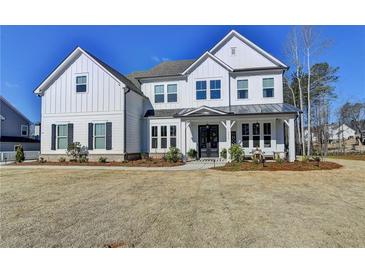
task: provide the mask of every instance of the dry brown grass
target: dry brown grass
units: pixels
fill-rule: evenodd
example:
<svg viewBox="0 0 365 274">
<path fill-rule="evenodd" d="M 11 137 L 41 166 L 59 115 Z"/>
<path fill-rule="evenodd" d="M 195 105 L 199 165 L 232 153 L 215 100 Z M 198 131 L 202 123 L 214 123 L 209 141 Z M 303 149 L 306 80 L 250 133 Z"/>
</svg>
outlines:
<svg viewBox="0 0 365 274">
<path fill-rule="evenodd" d="M 338 155 L 334 155 L 328 156 L 328 158 L 335 159 L 353 160 L 358 160 L 365 161 L 365 153 L 361 153 L 363 154 L 357 153 L 359 154 L 350 154 Z"/>
<path fill-rule="evenodd" d="M 360 161 L 338 161 L 344 168 L 328 171 L 288 172 L 284 171 L 272 172 L 236 172 L 232 173 L 213 170 L 152 172 L 104 170 L 30 169 L 1 169 L 0 186 L 1 232 L 0 247 L 102 247 L 109 246 L 132 247 L 365 247 L 365 163 Z"/>
<path fill-rule="evenodd" d="M 337 169 L 342 167 L 340 164 L 326 161 L 322 162 L 309 161 L 305 162 L 300 161 L 290 162 L 284 162 L 280 163 L 274 162 L 265 162 L 264 164 L 260 163 L 255 163 L 251 161 L 244 161 L 246 162 L 238 163 L 232 162 L 220 167 L 216 167 L 213 169 L 224 171 L 299 171 L 322 170 L 328 170 Z"/>
</svg>

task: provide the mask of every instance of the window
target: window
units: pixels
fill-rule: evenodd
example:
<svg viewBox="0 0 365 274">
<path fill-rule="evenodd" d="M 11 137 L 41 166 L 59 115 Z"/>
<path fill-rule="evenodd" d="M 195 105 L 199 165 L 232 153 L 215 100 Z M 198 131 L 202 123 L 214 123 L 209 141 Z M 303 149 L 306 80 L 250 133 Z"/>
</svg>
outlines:
<svg viewBox="0 0 365 274">
<path fill-rule="evenodd" d="M 256 148 L 256 147 L 260 147 L 260 123 L 256 123 L 252 124 L 253 143 L 253 147 Z"/>
<path fill-rule="evenodd" d="M 264 123 L 264 147 L 270 148 L 271 146 L 271 123 Z"/>
<path fill-rule="evenodd" d="M 21 136 L 28 136 L 28 125 L 21 125 Z"/>
<path fill-rule="evenodd" d="M 155 85 L 154 87 L 155 99 L 155 103 L 164 103 L 164 85 Z"/>
<path fill-rule="evenodd" d="M 152 149 L 157 149 L 158 145 L 158 127 L 156 126 L 152 126 L 151 131 L 152 140 L 151 145 Z"/>
<path fill-rule="evenodd" d="M 247 148 L 249 147 L 249 124 L 242 124 L 242 147 Z"/>
<path fill-rule="evenodd" d="M 170 126 L 170 147 L 176 147 L 176 126 L 174 125 L 175 126 Z"/>
<path fill-rule="evenodd" d="M 161 148 L 167 148 L 167 126 L 161 126 Z"/>
<path fill-rule="evenodd" d="M 210 99 L 220 99 L 221 97 L 221 81 L 219 80 L 211 80 L 210 83 Z"/>
<path fill-rule="evenodd" d="M 247 99 L 248 97 L 248 80 L 238 80 L 237 83 L 237 98 L 240 99 Z"/>
<path fill-rule="evenodd" d="M 67 149 L 68 143 L 68 125 L 66 124 L 62 125 L 57 125 L 57 149 Z"/>
<path fill-rule="evenodd" d="M 85 76 L 76 76 L 76 92 L 86 92 L 87 90 L 87 76 L 83 75 Z"/>
<path fill-rule="evenodd" d="M 264 79 L 263 80 L 263 97 L 274 97 L 274 78 L 266 78 Z"/>
<path fill-rule="evenodd" d="M 177 85 L 175 84 L 170 84 L 168 85 L 167 86 L 167 101 L 170 102 L 177 102 Z"/>
<path fill-rule="evenodd" d="M 236 47 L 231 47 L 231 56 L 235 56 L 236 54 Z"/>
<path fill-rule="evenodd" d="M 105 149 L 106 147 L 106 128 L 105 123 L 96 123 L 94 127 L 94 145 L 95 149 Z"/>
<path fill-rule="evenodd" d="M 202 100 L 206 99 L 206 81 L 197 81 L 196 84 L 196 99 L 198 100 Z"/>
</svg>

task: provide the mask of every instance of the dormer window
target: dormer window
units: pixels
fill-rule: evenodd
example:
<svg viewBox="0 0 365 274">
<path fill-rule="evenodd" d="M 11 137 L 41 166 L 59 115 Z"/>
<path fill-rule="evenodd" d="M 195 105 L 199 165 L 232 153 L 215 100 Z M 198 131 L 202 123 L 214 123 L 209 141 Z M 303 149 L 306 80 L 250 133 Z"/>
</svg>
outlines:
<svg viewBox="0 0 365 274">
<path fill-rule="evenodd" d="M 235 56 L 236 54 L 236 47 L 231 47 L 231 56 Z"/>
<path fill-rule="evenodd" d="M 87 76 L 85 75 L 81 75 L 83 76 L 76 76 L 76 92 L 86 92 L 87 90 Z"/>
</svg>

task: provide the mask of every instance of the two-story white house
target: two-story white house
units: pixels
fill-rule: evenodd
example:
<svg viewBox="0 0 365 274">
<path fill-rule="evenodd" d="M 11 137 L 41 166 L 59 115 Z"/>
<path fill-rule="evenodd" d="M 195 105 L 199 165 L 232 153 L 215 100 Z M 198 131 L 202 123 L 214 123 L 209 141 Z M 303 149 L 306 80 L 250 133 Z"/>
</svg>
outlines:
<svg viewBox="0 0 365 274">
<path fill-rule="evenodd" d="M 34 92 L 42 98 L 42 112 L 41 153 L 44 157 L 54 159 L 64 154 L 68 143 L 78 141 L 89 148 L 89 158 L 105 156 L 110 160 L 119 160 L 138 155 L 143 152 L 153 156 L 160 156 L 167 152 L 170 146 L 178 147 L 184 155 L 191 149 L 197 149 L 199 158 L 218 157 L 223 148 L 227 149 L 234 143 L 240 144 L 244 149 L 247 156 L 256 148 L 261 148 L 269 157 L 277 153 L 284 154 L 287 146 L 289 160 L 293 161 L 295 157 L 294 121 L 298 114 L 298 109 L 283 102 L 283 72 L 287 69 L 286 65 L 235 31 L 231 31 L 211 49 L 195 60 L 168 61 L 160 64 L 145 72 L 132 73 L 126 77 L 81 48 L 76 48 Z"/>
</svg>

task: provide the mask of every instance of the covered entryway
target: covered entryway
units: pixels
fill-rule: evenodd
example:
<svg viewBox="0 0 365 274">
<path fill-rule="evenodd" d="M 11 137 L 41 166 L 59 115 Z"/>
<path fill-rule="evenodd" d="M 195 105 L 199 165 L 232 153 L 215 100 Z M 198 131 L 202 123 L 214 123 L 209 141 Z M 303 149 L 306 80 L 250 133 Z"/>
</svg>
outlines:
<svg viewBox="0 0 365 274">
<path fill-rule="evenodd" d="M 219 126 L 217 125 L 201 125 L 199 126 L 198 137 L 199 157 L 201 158 L 212 157 L 219 157 Z"/>
</svg>

